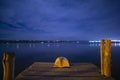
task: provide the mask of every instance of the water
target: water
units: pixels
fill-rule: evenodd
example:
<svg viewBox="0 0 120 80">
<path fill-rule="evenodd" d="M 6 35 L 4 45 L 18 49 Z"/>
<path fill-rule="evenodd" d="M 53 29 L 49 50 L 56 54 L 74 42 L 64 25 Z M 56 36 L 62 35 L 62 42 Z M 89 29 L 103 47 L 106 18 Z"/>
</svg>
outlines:
<svg viewBox="0 0 120 80">
<path fill-rule="evenodd" d="M 73 43 L 42 43 L 12 43 L 2 44 L 1 42 L 0 47 L 0 80 L 2 80 L 2 61 L 3 53 L 6 52 L 15 52 L 16 56 L 15 57 L 15 76 L 34 62 L 38 61 L 45 62 L 54 62 L 57 57 L 62 56 L 66 57 L 69 61 L 70 63 L 75 62 L 89 62 L 93 63 L 99 67 L 100 67 L 100 62 L 99 49 L 99 45 L 97 44 L 89 44 Z M 111 60 L 111 65 L 112 63 L 111 69 L 112 73 L 112 77 L 116 78 L 116 80 L 120 80 L 119 73 L 120 75 L 120 69 L 119 71 L 120 65 L 120 46 L 115 44 L 115 45 L 112 46 L 111 55 L 112 55 Z"/>
</svg>

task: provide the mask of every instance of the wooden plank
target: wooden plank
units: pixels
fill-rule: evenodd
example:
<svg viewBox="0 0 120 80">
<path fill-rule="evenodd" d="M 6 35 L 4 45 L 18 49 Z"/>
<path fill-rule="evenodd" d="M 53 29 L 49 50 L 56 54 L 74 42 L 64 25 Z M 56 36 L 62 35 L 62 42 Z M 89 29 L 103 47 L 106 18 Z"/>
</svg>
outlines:
<svg viewBox="0 0 120 80">
<path fill-rule="evenodd" d="M 72 63 L 70 68 L 55 68 L 53 67 L 53 63 L 37 62 L 34 63 L 29 67 L 18 75 L 16 78 L 16 80 L 67 80 L 65 79 L 72 80 L 105 80 L 103 79 L 107 80 L 102 76 L 101 75 L 98 68 L 93 64 L 89 63 Z"/>
<path fill-rule="evenodd" d="M 20 78 L 16 80 L 106 80 L 106 78 L 100 77 L 46 77 L 34 76 L 30 77 L 32 76 L 25 76 L 24 78 Z M 107 80 L 109 80 L 108 78 Z"/>
</svg>

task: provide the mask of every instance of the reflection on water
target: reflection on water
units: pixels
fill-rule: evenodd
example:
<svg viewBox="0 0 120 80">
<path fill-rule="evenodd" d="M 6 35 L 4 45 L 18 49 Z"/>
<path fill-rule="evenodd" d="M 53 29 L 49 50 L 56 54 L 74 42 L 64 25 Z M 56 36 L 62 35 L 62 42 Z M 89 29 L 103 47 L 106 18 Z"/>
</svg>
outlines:
<svg viewBox="0 0 120 80">
<path fill-rule="evenodd" d="M 111 44 L 117 47 L 118 46 L 120 46 L 120 43 L 113 43 L 115 44 Z"/>
<path fill-rule="evenodd" d="M 90 43 L 89 46 L 100 46 L 100 44 L 96 43 L 97 44 L 93 43 Z"/>
<path fill-rule="evenodd" d="M 90 43 L 89 46 L 100 46 L 100 44 L 98 43 Z M 120 43 L 112 43 L 111 45 L 116 47 L 120 47 Z"/>
<path fill-rule="evenodd" d="M 54 62 L 55 59 L 59 56 L 63 56 L 67 58 L 70 62 L 70 63 L 75 62 L 90 62 L 95 64 L 99 67 L 100 66 L 100 62 L 99 49 L 100 44 L 91 44 L 93 43 L 88 44 L 84 44 L 79 42 L 75 43 L 46 43 L 42 42 L 40 43 L 14 43 L 0 44 L 0 60 L 1 60 L 2 60 L 2 56 L 4 52 L 15 52 L 16 54 L 16 59 L 15 71 L 16 75 L 30 65 L 34 62 L 38 61 L 49 62 Z M 112 51 L 111 49 L 112 60 L 111 65 L 112 63 L 111 69 L 112 67 L 112 76 L 116 78 L 119 78 L 119 75 L 116 74 L 120 74 L 119 70 L 120 64 L 117 63 L 120 62 L 120 57 L 119 59 L 120 53 L 120 43 L 115 43 L 113 44 L 112 45 Z M 0 66 L 0 76 L 2 76 L 2 66 Z M 0 62 L 0 65 L 2 65 L 1 61 Z M 1 78 L 0 80 L 2 80 Z"/>
<path fill-rule="evenodd" d="M 31 43 L 27 43 L 27 45 L 18 43 L 17 42 L 15 47 L 18 49 L 23 47 L 23 45 L 29 48 L 42 47 L 59 47 L 64 45 L 65 44 L 54 43 L 56 44 L 50 43 L 43 43 L 39 44 Z M 6 44 L 6 49 L 9 45 L 11 44 Z M 78 46 L 77 45 L 77 47 L 78 47 Z"/>
<path fill-rule="evenodd" d="M 19 48 L 19 44 L 17 42 L 16 47 L 18 50 Z"/>
</svg>

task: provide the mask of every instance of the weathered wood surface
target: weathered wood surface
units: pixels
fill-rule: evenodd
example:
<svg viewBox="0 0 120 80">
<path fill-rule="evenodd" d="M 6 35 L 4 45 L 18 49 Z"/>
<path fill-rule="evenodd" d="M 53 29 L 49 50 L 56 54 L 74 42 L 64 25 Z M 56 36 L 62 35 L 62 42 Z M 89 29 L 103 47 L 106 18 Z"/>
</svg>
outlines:
<svg viewBox="0 0 120 80">
<path fill-rule="evenodd" d="M 111 66 L 110 68 L 111 64 L 110 62 L 111 56 L 111 52 L 110 54 L 111 50 L 111 40 L 101 40 L 100 47 L 100 56 L 101 60 L 100 58 L 101 62 L 101 75 L 103 75 L 107 77 L 111 77 Z"/>
<path fill-rule="evenodd" d="M 15 58 L 15 53 L 13 53 L 5 52 L 3 58 L 2 62 L 3 66 L 3 80 L 14 80 L 14 72 Z"/>
<path fill-rule="evenodd" d="M 29 67 L 19 74 L 16 78 L 16 80 L 111 80 L 111 79 L 106 78 L 102 76 L 101 75 L 99 70 L 94 64 L 88 63 L 75 63 L 71 64 L 71 67 L 69 68 L 54 68 L 53 65 L 55 64 L 51 63 L 40 62 L 36 62 L 34 63 Z"/>
</svg>

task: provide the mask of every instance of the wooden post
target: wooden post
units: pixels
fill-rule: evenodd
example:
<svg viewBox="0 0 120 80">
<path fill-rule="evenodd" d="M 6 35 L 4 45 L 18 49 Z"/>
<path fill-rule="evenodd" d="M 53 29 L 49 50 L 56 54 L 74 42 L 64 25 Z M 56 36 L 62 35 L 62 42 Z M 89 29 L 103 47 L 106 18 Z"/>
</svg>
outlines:
<svg viewBox="0 0 120 80">
<path fill-rule="evenodd" d="M 110 65 L 111 67 L 110 62 L 111 54 L 110 56 L 111 44 L 111 40 L 101 40 L 100 47 L 100 57 L 101 61 L 100 59 L 101 63 L 101 75 L 105 76 L 106 77 L 111 77 L 111 72 Z"/>
<path fill-rule="evenodd" d="M 110 63 L 111 53 L 110 55 L 111 45 L 111 41 L 109 40 L 105 40 L 105 45 L 106 45 L 105 49 L 104 58 L 104 75 L 107 77 L 111 77 L 111 72 L 110 65 L 111 67 Z"/>
<path fill-rule="evenodd" d="M 3 58 L 2 62 L 3 66 L 3 80 L 14 80 L 14 72 L 15 58 L 15 54 L 13 53 L 9 53 L 5 52 Z"/>
<path fill-rule="evenodd" d="M 100 45 L 100 56 L 101 68 L 101 75 L 104 75 L 104 55 L 105 50 L 105 46 L 104 42 L 105 44 L 104 40 L 101 40 Z"/>
</svg>

